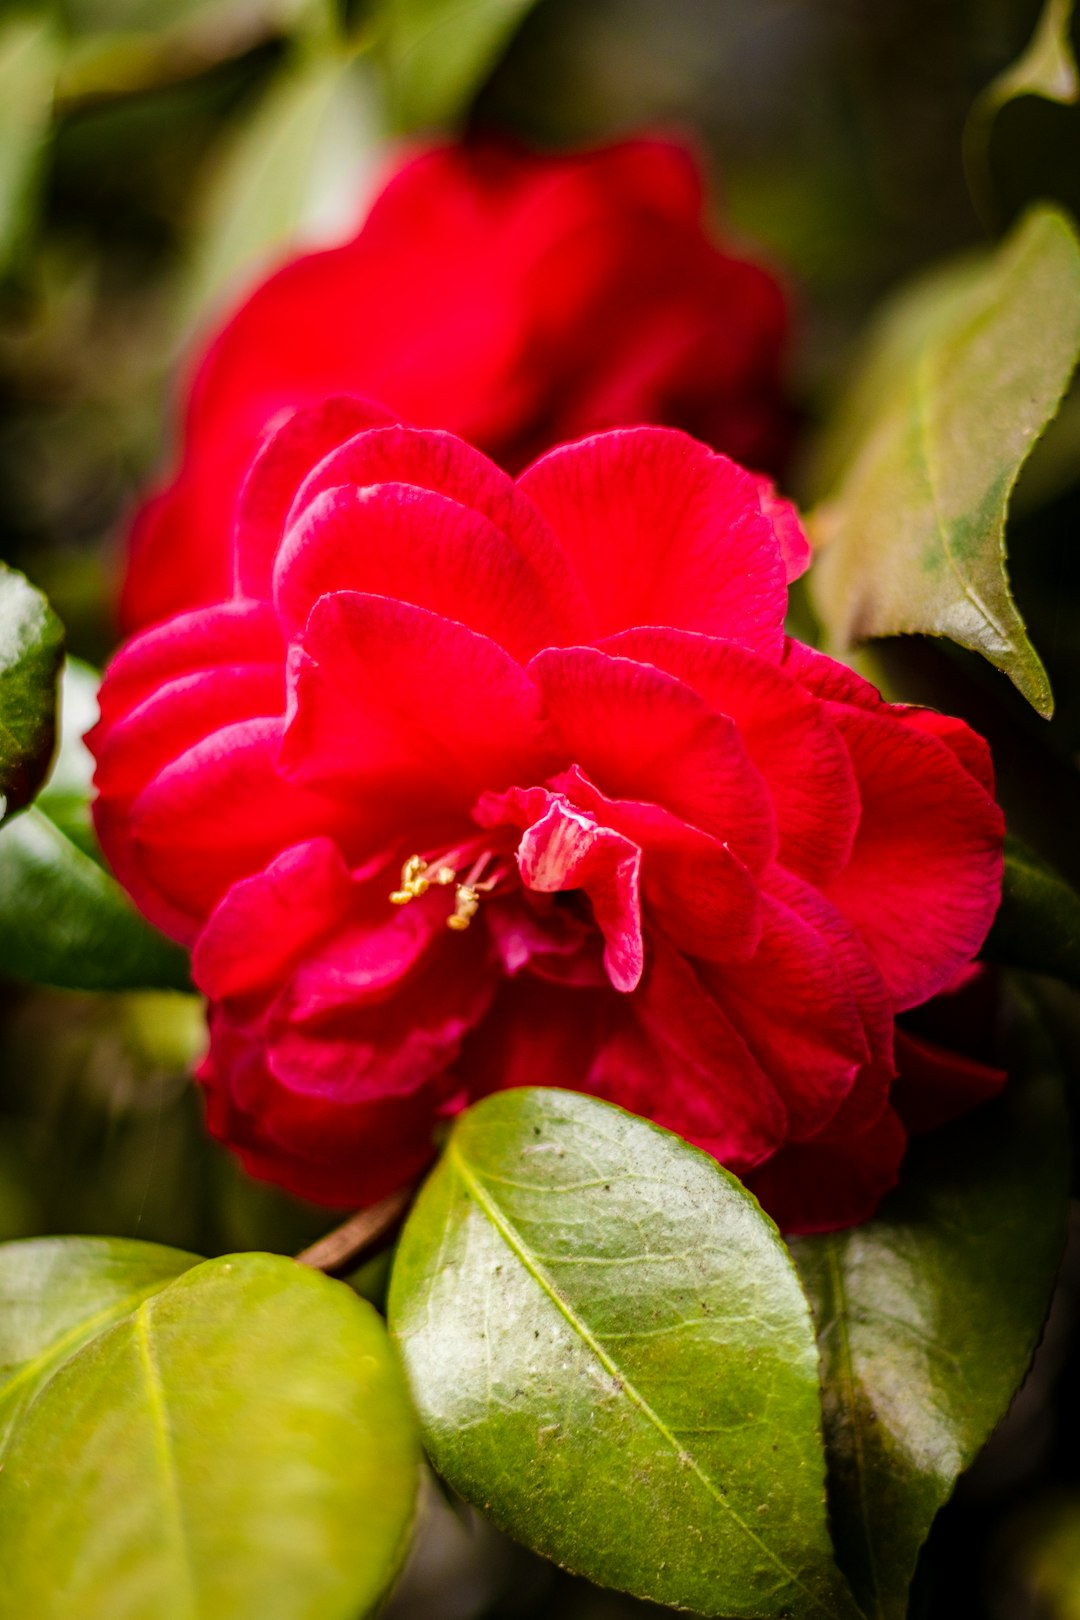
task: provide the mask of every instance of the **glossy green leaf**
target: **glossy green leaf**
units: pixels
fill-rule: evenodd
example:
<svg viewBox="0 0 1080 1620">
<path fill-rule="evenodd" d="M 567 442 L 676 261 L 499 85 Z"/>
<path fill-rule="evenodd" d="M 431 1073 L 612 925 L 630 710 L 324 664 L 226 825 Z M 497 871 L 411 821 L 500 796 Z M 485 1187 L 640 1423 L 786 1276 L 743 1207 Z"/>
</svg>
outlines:
<svg viewBox="0 0 1080 1620">
<path fill-rule="evenodd" d="M 1035 1062 L 1042 1069 L 1026 1084 L 1015 1081 L 995 1104 L 914 1146 L 900 1188 L 868 1224 L 839 1234 L 792 1240 L 792 1250 L 815 1310 L 821 1349 L 832 1519 L 837 1555 L 868 1620 L 903 1620 L 917 1556 L 935 1515 L 1004 1414 L 1026 1371 L 1043 1325 L 1063 1247 L 1068 1204 L 1067 1120 L 1051 1058 L 1039 1048 Z"/>
<path fill-rule="evenodd" d="M 444 1156 L 422 1191 L 400 1239 L 391 1281 L 388 1318 L 401 1349 L 430 1457 L 450 1484 L 510 1534 L 551 1559 L 604 1585 L 711 1616 L 847 1615 L 852 1612 L 832 1562 L 826 1523 L 816 1352 L 807 1304 L 776 1228 L 734 1178 L 670 1133 L 577 1092 L 540 1089 L 502 1092 L 478 1104 L 455 1122 Z"/>
<path fill-rule="evenodd" d="M 877 374 L 876 408 L 863 416 L 860 432 L 836 483 L 809 520 L 819 554 L 810 577 L 813 599 L 834 647 L 843 649 L 862 638 L 913 632 L 943 635 L 982 654 L 1007 674 L 1041 714 L 1053 711 L 1049 684 L 1013 601 L 1006 572 L 1004 526 L 1009 496 L 1024 460 L 1061 400 L 1080 349 L 1080 245 L 1066 217 L 1050 207 L 1034 208 L 979 270 L 954 283 L 927 323 L 925 305 L 918 306 L 923 324 L 910 342 L 897 338 L 898 312 L 887 314 L 851 387 L 858 398 L 867 372 Z M 883 388 L 881 356 L 887 345 L 898 359 Z"/>
<path fill-rule="evenodd" d="M 0 563 L 0 819 L 30 802 L 46 773 L 54 749 L 56 737 L 57 680 L 63 655 L 63 628 L 43 595 L 31 586 L 22 574 Z"/>
<path fill-rule="evenodd" d="M 5 271 L 27 231 L 52 116 L 52 102 L 59 49 L 54 26 L 48 17 L 31 15 L 28 8 L 20 15 L 13 15 L 0 24 L 0 272 Z"/>
<path fill-rule="evenodd" d="M 0 975 L 64 988 L 92 990 L 191 988 L 186 954 L 143 920 L 116 880 L 80 849 L 35 805 L 0 828 Z"/>
<path fill-rule="evenodd" d="M 981 954 L 1005 965 L 1054 976 L 1080 988 L 1080 896 L 1062 876 L 1019 840 L 1011 836 L 1006 839 L 1005 870 L 1001 905 Z"/>
<path fill-rule="evenodd" d="M 414 1422 L 382 1322 L 350 1289 L 280 1256 L 248 1254 L 198 1264 L 88 1342 L 59 1367 L 11 1432 L 0 1477 L 0 1554 L 6 1606 L 38 1620 L 232 1620 L 355 1620 L 370 1613 L 399 1569 L 411 1524 L 420 1464 Z"/>
<path fill-rule="evenodd" d="M 40 1238 L 0 1245 L 0 1462 L 11 1430 L 30 1402 L 69 1357 L 87 1341 L 130 1314 L 143 1301 L 199 1261 L 198 1257 L 152 1244 L 110 1238 Z"/>
<path fill-rule="evenodd" d="M 393 115 L 397 126 L 408 129 L 455 121 L 464 115 L 470 102 L 535 0 L 380 0 L 373 17 Z"/>
</svg>

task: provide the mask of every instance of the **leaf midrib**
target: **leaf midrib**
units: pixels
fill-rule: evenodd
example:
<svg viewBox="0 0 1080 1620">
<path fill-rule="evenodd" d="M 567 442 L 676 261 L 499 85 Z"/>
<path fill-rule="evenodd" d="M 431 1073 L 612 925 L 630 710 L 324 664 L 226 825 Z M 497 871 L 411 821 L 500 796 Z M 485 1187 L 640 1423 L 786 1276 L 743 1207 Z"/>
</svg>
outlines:
<svg viewBox="0 0 1080 1620">
<path fill-rule="evenodd" d="M 447 1160 L 452 1161 L 467 1191 L 527 1271 L 612 1378 L 618 1380 L 623 1394 L 632 1402 L 683 1462 L 688 1465 L 708 1493 L 792 1586 L 801 1592 L 819 1612 L 831 1616 L 832 1611 L 773 1550 L 736 1511 L 690 1452 L 680 1445 L 675 1435 L 576 1313 L 467 1164 L 456 1141 L 452 1138 L 446 1151 Z"/>
</svg>

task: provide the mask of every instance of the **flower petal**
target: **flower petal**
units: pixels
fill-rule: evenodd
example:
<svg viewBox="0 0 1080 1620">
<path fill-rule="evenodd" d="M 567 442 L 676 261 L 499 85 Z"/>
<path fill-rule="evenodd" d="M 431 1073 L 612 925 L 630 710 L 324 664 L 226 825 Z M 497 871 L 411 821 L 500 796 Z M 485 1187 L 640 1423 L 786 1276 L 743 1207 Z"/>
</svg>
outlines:
<svg viewBox="0 0 1080 1620">
<path fill-rule="evenodd" d="M 776 661 L 782 652 L 786 589 L 780 543 L 762 510 L 754 477 L 691 438 L 667 428 L 636 428 L 613 431 L 555 449 L 522 474 L 518 484 L 546 516 L 581 579 L 596 614 L 599 634 L 608 635 L 637 624 L 660 624 L 704 632 L 736 641 Z"/>
<path fill-rule="evenodd" d="M 886 1108 L 875 1122 L 861 1134 L 836 1142 L 807 1142 L 788 1145 L 746 1179 L 749 1188 L 785 1233 L 807 1235 L 840 1229 L 869 1219 L 886 1193 L 896 1185 L 906 1146 L 906 1133 L 894 1109 Z"/>
<path fill-rule="evenodd" d="M 287 635 L 301 635 L 314 603 L 324 594 L 350 590 L 394 598 L 459 622 L 490 636 L 521 662 L 558 638 L 558 622 L 548 605 L 536 573 L 505 534 L 479 513 L 439 494 L 405 484 L 387 483 L 358 489 L 351 486 L 325 491 L 306 507 L 289 529 L 279 551 L 274 573 L 274 604 Z"/>
<path fill-rule="evenodd" d="M 1000 809 L 942 741 L 890 714 L 831 704 L 830 711 L 852 755 L 860 790 L 862 814 L 848 867 L 826 887 L 826 895 L 856 927 L 876 960 L 898 1010 L 918 1004 L 937 992 L 976 954 L 988 930 L 1001 896 L 1004 824 Z"/>
<path fill-rule="evenodd" d="M 721 840 L 753 871 L 758 871 L 776 850 L 776 822 L 765 783 L 748 758 L 734 723 L 714 712 L 691 688 L 653 667 L 589 648 L 549 649 L 534 659 L 528 668 L 543 693 L 546 711 L 561 735 L 567 754 L 610 798 L 656 801 L 675 815 Z"/>
<path fill-rule="evenodd" d="M 697 692 L 712 708 L 735 722 L 749 758 L 766 782 L 778 822 L 778 861 L 787 869 L 818 885 L 836 875 L 849 859 L 860 811 L 858 790 L 848 750 L 824 707 L 781 669 L 736 644 L 683 631 L 652 627 L 629 630 L 601 643 L 606 650 L 663 669 Z"/>
<path fill-rule="evenodd" d="M 579 579 L 550 527 L 518 485 L 490 459 L 449 433 L 398 426 L 360 433 L 338 446 L 310 469 L 296 496 L 289 519 L 291 526 L 322 493 L 344 486 L 362 488 L 389 483 L 404 484 L 433 491 L 489 520 L 509 541 L 534 572 L 559 633 L 553 638 L 562 642 L 587 640 L 593 632 L 594 619 Z"/>
<path fill-rule="evenodd" d="M 315 404 L 288 412 L 270 424 L 239 490 L 233 542 L 233 570 L 236 592 L 242 596 L 268 600 L 271 596 L 273 565 L 296 494 L 311 468 L 342 442 L 364 430 L 398 422 L 394 413 L 374 402 L 349 395 L 334 395 Z"/>
<path fill-rule="evenodd" d="M 542 779 L 560 762 L 537 689 L 525 671 L 495 641 L 431 612 L 381 597 L 341 592 L 322 598 L 312 611 L 301 649 L 294 649 L 290 672 L 290 707 L 281 750 L 281 768 L 293 781 L 356 793 L 361 790 L 402 801 L 422 793 L 440 806 L 468 810 L 483 788 L 504 787 L 517 779 Z"/>
</svg>

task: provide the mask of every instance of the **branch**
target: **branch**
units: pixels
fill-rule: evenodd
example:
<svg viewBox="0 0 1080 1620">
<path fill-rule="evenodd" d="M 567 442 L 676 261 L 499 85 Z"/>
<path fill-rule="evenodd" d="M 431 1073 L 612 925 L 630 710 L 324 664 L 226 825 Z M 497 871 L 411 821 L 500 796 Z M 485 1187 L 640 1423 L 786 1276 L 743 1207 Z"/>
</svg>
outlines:
<svg viewBox="0 0 1080 1620">
<path fill-rule="evenodd" d="M 402 1218 L 415 1192 L 415 1186 L 411 1184 L 396 1191 L 377 1203 L 356 1213 L 296 1256 L 298 1262 L 332 1275 L 351 1270 L 366 1251 L 376 1248 L 391 1234 Z"/>
</svg>

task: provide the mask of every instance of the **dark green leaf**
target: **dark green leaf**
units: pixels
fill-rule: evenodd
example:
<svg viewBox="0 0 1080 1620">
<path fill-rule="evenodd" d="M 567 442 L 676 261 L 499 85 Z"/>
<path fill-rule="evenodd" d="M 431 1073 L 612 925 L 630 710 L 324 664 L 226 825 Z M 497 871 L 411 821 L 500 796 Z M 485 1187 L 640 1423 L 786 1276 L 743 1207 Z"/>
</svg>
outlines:
<svg viewBox="0 0 1080 1620">
<path fill-rule="evenodd" d="M 992 960 L 1029 971 L 1052 975 L 1080 988 L 1080 896 L 1063 877 L 1019 840 L 1011 836 L 1006 839 L 1005 873 L 1001 904 L 982 954 Z"/>
<path fill-rule="evenodd" d="M 36 806 L 25 811 L 0 830 L 0 975 L 65 988 L 94 990 L 191 988 L 186 955 L 144 921 L 115 880 L 72 842 Z"/>
<path fill-rule="evenodd" d="M 398 127 L 409 129 L 459 120 L 534 0 L 379 0 L 375 19 L 392 110 Z"/>
<path fill-rule="evenodd" d="M 58 1367 L 11 1432 L 0 1477 L 0 1563 L 9 1610 L 39 1620 L 239 1620 L 354 1620 L 371 1612 L 399 1568 L 412 1518 L 419 1468 L 414 1422 L 384 1328 L 375 1312 L 346 1287 L 279 1256 L 249 1254 L 197 1264 L 81 1347 Z"/>
<path fill-rule="evenodd" d="M 810 579 L 814 601 L 834 646 L 842 650 L 861 638 L 914 632 L 942 635 L 981 653 L 1009 676 L 1041 714 L 1053 710 L 1049 684 L 1011 597 L 1005 566 L 1004 524 L 1010 493 L 1029 450 L 1057 408 L 1080 350 L 1080 243 L 1065 216 L 1051 207 L 1035 208 L 977 270 L 967 266 L 951 280 L 934 277 L 940 298 L 928 300 L 920 287 L 882 318 L 840 417 L 859 426 L 836 484 L 810 519 L 820 553 Z"/>
<path fill-rule="evenodd" d="M 544 1089 L 503 1091 L 457 1120 L 443 1158 L 422 1191 L 401 1238 L 391 1280 L 389 1309 L 433 1463 L 454 1488 L 518 1540 L 594 1581 L 710 1616 L 846 1615 L 852 1612 L 832 1562 L 825 1517 L 817 1364 L 808 1308 L 777 1230 L 736 1180 L 667 1131 L 578 1093 Z"/>
<path fill-rule="evenodd" d="M 1039 1051 L 1042 1072 L 1010 1086 L 1001 1100 L 921 1143 L 910 1154 L 902 1186 L 872 1222 L 844 1233 L 792 1241 L 792 1250 L 815 1309 L 821 1349 L 832 1522 L 837 1555 L 868 1620 L 903 1620 L 917 1556 L 935 1515 L 1003 1415 L 1030 1362 L 1044 1320 L 1063 1247 L 1068 1204 L 1067 1123 L 1051 1058 Z"/>
<path fill-rule="evenodd" d="M 19 573 L 0 563 L 0 819 L 30 802 L 46 772 L 56 743 L 56 683 L 63 655 L 63 628 L 44 597 Z"/>
</svg>

